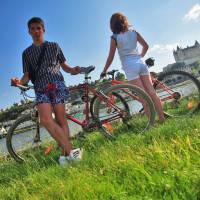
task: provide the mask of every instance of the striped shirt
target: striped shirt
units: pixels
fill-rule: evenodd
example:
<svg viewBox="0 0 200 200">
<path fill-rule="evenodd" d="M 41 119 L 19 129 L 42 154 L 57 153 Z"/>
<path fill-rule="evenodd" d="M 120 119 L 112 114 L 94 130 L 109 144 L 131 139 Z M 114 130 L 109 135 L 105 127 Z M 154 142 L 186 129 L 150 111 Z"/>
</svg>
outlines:
<svg viewBox="0 0 200 200">
<path fill-rule="evenodd" d="M 45 88 L 48 83 L 52 83 L 56 81 L 64 81 L 63 75 L 61 74 L 60 69 L 60 64 L 65 62 L 66 60 L 61 49 L 57 43 L 53 42 L 46 42 L 46 49 L 44 53 L 44 55 L 41 61 L 41 64 L 37 72 L 36 79 L 34 84 L 35 90 Z M 23 68 L 23 72 L 29 72 L 29 70 L 30 64 L 34 70 L 35 69 L 41 52 L 42 50 L 42 45 L 44 45 L 44 43 L 38 46 L 37 46 L 33 44 L 26 49 L 24 51 L 22 55 Z"/>
</svg>

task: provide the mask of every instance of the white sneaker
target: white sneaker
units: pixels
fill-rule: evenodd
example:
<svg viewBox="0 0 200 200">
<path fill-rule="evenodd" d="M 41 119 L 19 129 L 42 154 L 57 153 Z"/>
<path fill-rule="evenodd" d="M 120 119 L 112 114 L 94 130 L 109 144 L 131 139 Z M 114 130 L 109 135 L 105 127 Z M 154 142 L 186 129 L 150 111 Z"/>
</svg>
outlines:
<svg viewBox="0 0 200 200">
<path fill-rule="evenodd" d="M 58 161 L 59 163 L 59 165 L 64 166 L 66 166 L 68 163 L 67 157 L 65 156 L 60 156 Z"/>
<path fill-rule="evenodd" d="M 70 154 L 68 154 L 70 155 L 65 158 L 69 161 L 78 161 L 82 159 L 83 151 L 82 149 L 79 148 L 71 150 Z"/>
</svg>

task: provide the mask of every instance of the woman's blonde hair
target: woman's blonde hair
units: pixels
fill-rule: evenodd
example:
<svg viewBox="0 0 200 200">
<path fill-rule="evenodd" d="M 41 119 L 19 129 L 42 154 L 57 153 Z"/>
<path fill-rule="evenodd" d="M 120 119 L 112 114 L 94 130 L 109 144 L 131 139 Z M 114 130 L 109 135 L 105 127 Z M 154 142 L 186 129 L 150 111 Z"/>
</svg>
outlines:
<svg viewBox="0 0 200 200">
<path fill-rule="evenodd" d="M 124 32 L 128 30 L 129 26 L 128 20 L 126 16 L 121 13 L 117 12 L 119 13 L 115 13 L 111 16 L 110 23 L 110 27 L 113 33 L 118 34 L 121 32 Z"/>
</svg>

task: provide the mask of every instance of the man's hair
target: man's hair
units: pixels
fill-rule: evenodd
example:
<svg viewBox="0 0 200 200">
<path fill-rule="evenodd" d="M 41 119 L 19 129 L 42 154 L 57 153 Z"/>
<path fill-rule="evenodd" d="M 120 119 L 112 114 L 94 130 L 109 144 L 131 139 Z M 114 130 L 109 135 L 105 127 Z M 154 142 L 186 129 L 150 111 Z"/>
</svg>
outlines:
<svg viewBox="0 0 200 200">
<path fill-rule="evenodd" d="M 40 24 L 44 29 L 44 22 L 41 18 L 37 17 L 34 17 L 30 19 L 27 24 L 28 25 L 28 29 L 30 29 L 31 24 L 36 23 Z"/>
<path fill-rule="evenodd" d="M 118 34 L 121 32 L 124 32 L 128 30 L 129 26 L 128 20 L 126 16 L 121 13 L 117 12 L 119 13 L 115 13 L 111 16 L 110 23 L 110 27 L 113 33 Z"/>
</svg>

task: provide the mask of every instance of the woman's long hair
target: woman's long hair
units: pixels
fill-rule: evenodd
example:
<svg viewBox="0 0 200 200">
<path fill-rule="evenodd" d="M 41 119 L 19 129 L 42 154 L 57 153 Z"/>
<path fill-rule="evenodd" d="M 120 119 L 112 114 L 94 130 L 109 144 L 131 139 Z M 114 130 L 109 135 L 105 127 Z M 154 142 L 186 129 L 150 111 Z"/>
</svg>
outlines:
<svg viewBox="0 0 200 200">
<path fill-rule="evenodd" d="M 115 13 L 111 16 L 110 23 L 110 27 L 113 33 L 118 34 L 122 32 L 122 33 L 128 30 L 129 26 L 128 20 L 126 16 L 121 13 Z"/>
</svg>

